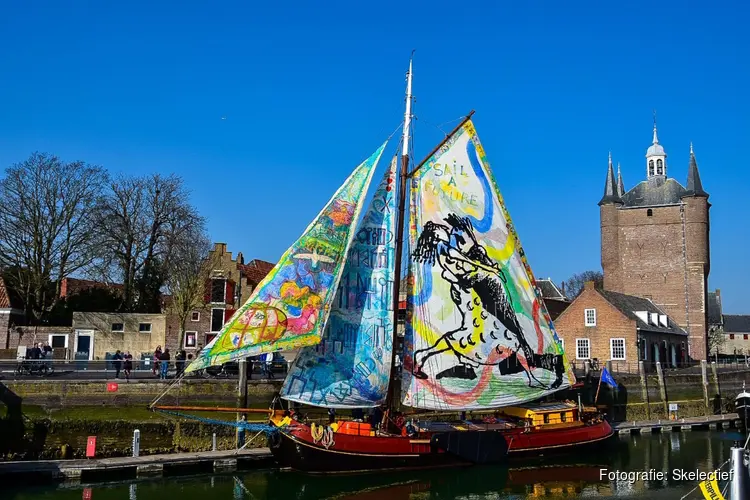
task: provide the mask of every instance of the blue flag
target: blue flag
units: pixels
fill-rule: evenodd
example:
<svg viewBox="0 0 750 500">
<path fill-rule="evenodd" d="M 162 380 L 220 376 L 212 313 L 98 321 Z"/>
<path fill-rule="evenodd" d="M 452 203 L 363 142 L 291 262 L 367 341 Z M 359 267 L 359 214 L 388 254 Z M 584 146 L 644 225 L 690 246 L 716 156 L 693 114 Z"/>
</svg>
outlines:
<svg viewBox="0 0 750 500">
<path fill-rule="evenodd" d="M 601 376 L 601 381 L 613 388 L 617 388 L 618 384 L 617 383 L 609 372 L 606 367 L 602 369 Z"/>
</svg>

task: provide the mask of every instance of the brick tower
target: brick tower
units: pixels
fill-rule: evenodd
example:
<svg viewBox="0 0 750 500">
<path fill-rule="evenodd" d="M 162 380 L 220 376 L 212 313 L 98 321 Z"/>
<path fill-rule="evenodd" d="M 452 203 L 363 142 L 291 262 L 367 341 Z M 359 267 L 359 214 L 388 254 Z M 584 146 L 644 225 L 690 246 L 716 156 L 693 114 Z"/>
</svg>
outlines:
<svg viewBox="0 0 750 500">
<path fill-rule="evenodd" d="M 605 289 L 650 299 L 676 321 L 689 333 L 688 354 L 694 360 L 706 360 L 707 344 L 707 290 L 710 265 L 709 238 L 709 196 L 703 189 L 694 152 L 691 143 L 686 187 L 667 175 L 667 154 L 658 140 L 656 124 L 654 121 L 653 140 L 646 153 L 646 180 L 642 181 L 626 192 L 619 169 L 616 179 L 610 154 L 603 198 L 599 201 L 601 226 L 601 255 Z"/>
</svg>

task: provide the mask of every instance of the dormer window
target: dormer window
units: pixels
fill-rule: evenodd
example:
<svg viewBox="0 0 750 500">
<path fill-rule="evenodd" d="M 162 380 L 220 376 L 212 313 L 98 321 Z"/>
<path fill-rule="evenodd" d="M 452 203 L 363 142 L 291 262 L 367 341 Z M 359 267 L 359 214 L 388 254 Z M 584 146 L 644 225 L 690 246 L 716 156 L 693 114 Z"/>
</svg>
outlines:
<svg viewBox="0 0 750 500">
<path fill-rule="evenodd" d="M 648 174 L 649 176 L 653 176 L 654 174 L 654 162 L 653 160 L 649 160 L 648 167 Z"/>
</svg>

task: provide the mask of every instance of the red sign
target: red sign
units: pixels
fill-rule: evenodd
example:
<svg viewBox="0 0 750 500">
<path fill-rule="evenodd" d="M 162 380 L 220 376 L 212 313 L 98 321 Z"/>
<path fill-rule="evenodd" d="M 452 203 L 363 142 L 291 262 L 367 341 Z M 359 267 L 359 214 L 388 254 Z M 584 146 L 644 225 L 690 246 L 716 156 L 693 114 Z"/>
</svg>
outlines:
<svg viewBox="0 0 750 500">
<path fill-rule="evenodd" d="M 108 383 L 107 386 L 107 391 L 110 392 L 116 392 L 118 389 L 118 384 L 116 383 Z"/>
<path fill-rule="evenodd" d="M 92 458 L 95 456 L 96 440 L 96 436 L 90 436 L 87 438 L 86 457 L 88 458 Z"/>
<path fill-rule="evenodd" d="M 84 488 L 83 491 L 82 496 L 82 500 L 91 500 L 92 498 L 92 492 L 91 488 Z"/>
</svg>

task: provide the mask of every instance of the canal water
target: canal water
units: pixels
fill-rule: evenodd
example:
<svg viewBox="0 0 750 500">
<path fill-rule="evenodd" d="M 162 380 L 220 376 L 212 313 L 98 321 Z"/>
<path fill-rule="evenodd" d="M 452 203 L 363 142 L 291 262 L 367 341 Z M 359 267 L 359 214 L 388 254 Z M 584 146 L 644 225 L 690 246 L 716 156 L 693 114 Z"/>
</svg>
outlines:
<svg viewBox="0 0 750 500">
<path fill-rule="evenodd" d="M 619 436 L 615 444 L 605 451 L 575 458 L 542 460 L 537 463 L 511 467 L 483 466 L 444 470 L 348 476 L 311 476 L 289 471 L 262 471 L 85 485 L 29 486 L 11 490 L 0 488 L 0 497 L 4 500 L 242 500 L 268 499 L 273 500 L 333 499 L 340 500 L 396 500 L 463 499 L 470 500 L 588 498 L 649 499 L 679 499 L 695 487 L 699 481 L 675 477 L 675 470 L 684 473 L 714 470 L 727 460 L 734 442 L 743 438 L 735 431 L 713 432 L 694 431 L 637 436 Z M 664 479 L 609 479 L 601 475 L 610 472 L 649 472 L 667 473 Z M 702 499 L 701 491 L 695 491 L 687 498 Z"/>
</svg>

